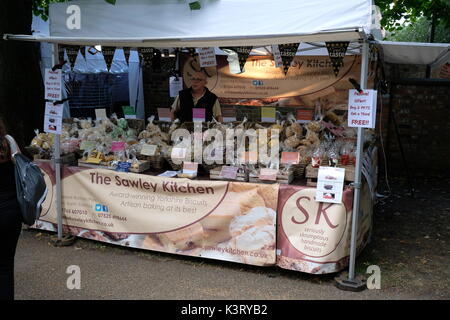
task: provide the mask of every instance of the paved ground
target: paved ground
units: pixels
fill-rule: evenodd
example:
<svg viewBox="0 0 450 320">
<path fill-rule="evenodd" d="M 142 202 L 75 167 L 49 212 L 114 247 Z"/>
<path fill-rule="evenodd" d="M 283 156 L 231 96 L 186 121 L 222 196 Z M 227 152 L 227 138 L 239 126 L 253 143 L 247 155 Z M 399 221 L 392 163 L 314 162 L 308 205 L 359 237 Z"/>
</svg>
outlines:
<svg viewBox="0 0 450 320">
<path fill-rule="evenodd" d="M 334 275 L 316 276 L 281 269 L 276 267 L 264 268 L 204 259 L 179 256 L 102 244 L 97 242 L 79 239 L 73 246 L 56 248 L 48 243 L 52 234 L 35 230 L 24 230 L 19 241 L 16 257 L 16 299 L 181 299 L 267 300 L 346 299 L 450 299 L 450 257 L 450 195 L 448 182 L 444 180 L 426 182 L 414 199 L 408 196 L 408 187 L 400 180 L 391 182 L 393 192 L 391 196 L 376 207 L 373 240 L 358 259 L 357 269 L 359 273 L 365 272 L 368 265 L 375 264 L 380 265 L 382 276 L 381 290 L 368 290 L 358 293 L 341 291 L 334 286 Z M 81 290 L 68 290 L 66 284 L 69 275 L 65 270 L 71 265 L 78 265 L 81 270 Z"/>
</svg>

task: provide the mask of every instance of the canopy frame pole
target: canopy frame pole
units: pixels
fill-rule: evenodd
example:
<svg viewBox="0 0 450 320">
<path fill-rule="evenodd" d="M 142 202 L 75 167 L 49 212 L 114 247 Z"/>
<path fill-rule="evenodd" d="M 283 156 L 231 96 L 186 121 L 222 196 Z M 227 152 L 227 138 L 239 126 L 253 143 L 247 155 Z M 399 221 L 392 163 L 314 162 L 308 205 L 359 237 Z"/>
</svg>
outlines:
<svg viewBox="0 0 450 320">
<path fill-rule="evenodd" d="M 54 145 L 54 162 L 56 185 L 56 200 L 57 222 L 57 240 L 62 242 L 62 203 L 61 180 L 61 166 L 60 143 L 60 134 L 55 134 Z M 52 44 L 52 66 L 55 66 L 57 61 L 59 64 L 58 57 L 58 44 Z"/>
<path fill-rule="evenodd" d="M 357 132 L 357 145 L 356 156 L 355 177 L 353 185 L 354 191 L 353 199 L 352 222 L 350 252 L 348 277 L 346 278 L 344 274 L 336 278 L 338 288 L 347 291 L 363 291 L 366 287 L 365 280 L 355 277 L 355 266 L 357 251 L 358 220 L 360 213 L 360 199 L 362 183 L 361 182 L 361 174 L 364 144 L 364 128 L 358 127 Z M 361 50 L 361 63 L 360 86 L 362 90 L 367 89 L 367 79 L 369 59 L 369 45 L 366 39 L 363 39 Z"/>
</svg>

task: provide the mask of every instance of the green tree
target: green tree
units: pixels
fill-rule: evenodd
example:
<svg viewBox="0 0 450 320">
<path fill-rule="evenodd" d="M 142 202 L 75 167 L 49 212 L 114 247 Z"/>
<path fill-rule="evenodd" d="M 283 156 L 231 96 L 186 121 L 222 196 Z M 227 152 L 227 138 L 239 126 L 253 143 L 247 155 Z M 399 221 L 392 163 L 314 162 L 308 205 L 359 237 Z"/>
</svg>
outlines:
<svg viewBox="0 0 450 320">
<path fill-rule="evenodd" d="M 386 39 L 391 41 L 414 42 L 428 42 L 430 37 L 431 21 L 424 17 L 420 17 L 417 21 L 406 26 L 402 29 L 394 32 L 388 35 Z M 434 42 L 443 43 L 450 43 L 450 29 L 440 22 L 436 27 Z"/>
<path fill-rule="evenodd" d="M 394 33 L 403 29 L 405 25 L 414 24 L 423 18 L 427 19 L 430 23 L 430 40 L 433 40 L 437 26 L 442 26 L 445 28 L 450 29 L 450 0 L 375 0 L 375 4 L 379 6 L 383 16 L 381 22 L 382 26 L 388 31 Z"/>
</svg>

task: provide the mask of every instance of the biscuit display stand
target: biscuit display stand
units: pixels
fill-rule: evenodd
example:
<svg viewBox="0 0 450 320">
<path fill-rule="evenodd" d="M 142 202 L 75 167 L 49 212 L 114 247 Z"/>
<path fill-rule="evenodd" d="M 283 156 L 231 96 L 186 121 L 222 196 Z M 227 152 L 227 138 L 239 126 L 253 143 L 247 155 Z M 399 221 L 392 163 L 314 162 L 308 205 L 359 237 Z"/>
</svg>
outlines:
<svg viewBox="0 0 450 320">
<path fill-rule="evenodd" d="M 52 192 L 47 198 L 42 216 L 35 227 L 46 230 L 57 231 L 60 238 L 63 231 L 82 237 L 126 246 L 256 265 L 279 265 L 284 268 L 313 273 L 335 272 L 349 266 L 349 282 L 357 286 L 354 267 L 357 250 L 361 250 L 369 230 L 358 228 L 362 222 L 371 225 L 370 217 L 359 218 L 361 208 L 372 207 L 372 197 L 365 197 L 365 183 L 361 183 L 361 164 L 364 129 L 358 128 L 354 191 L 346 187 L 343 204 L 320 203 L 314 200 L 315 189 L 276 182 L 272 184 L 228 181 L 178 179 L 131 173 L 116 172 L 99 168 L 60 166 L 60 136 L 56 135 L 54 157 L 55 165 L 39 162 Z M 315 7 L 306 1 L 285 0 L 283 14 L 278 9 L 278 3 L 266 0 L 259 6 L 244 1 L 240 4 L 242 12 L 252 12 L 247 18 L 236 21 L 234 1 L 221 1 L 204 16 L 194 15 L 186 9 L 183 2 L 154 3 L 142 0 L 131 3 L 119 2 L 114 5 L 105 4 L 103 0 L 50 3 L 51 36 L 5 35 L 6 40 L 49 42 L 53 44 L 53 66 L 58 62 L 58 45 L 173 48 L 260 46 L 313 42 L 343 42 L 352 44 L 353 64 L 360 66 L 359 81 L 362 89 L 367 88 L 369 53 L 369 37 L 371 33 L 371 0 L 319 1 Z M 66 28 L 66 14 L 68 5 L 80 6 L 84 19 L 97 22 L 80 30 Z M 247 93 L 267 90 L 262 80 L 255 80 Z M 333 61 L 326 70 L 339 73 L 338 64 Z M 157 12 L 164 9 L 157 6 L 165 6 L 167 15 L 162 16 Z M 259 25 L 257 34 L 249 26 L 253 23 Z M 290 181 L 294 174 L 281 177 L 284 181 Z M 215 16 L 214 24 L 207 20 L 206 16 Z M 336 18 L 335 11 L 346 17 Z M 124 15 L 134 19 L 124 22 Z M 302 262 L 313 261 L 302 268 Z M 328 11 L 321 10 L 326 3 Z M 277 237 L 281 247 L 277 248 Z M 330 259 L 338 262 L 330 264 Z"/>
</svg>

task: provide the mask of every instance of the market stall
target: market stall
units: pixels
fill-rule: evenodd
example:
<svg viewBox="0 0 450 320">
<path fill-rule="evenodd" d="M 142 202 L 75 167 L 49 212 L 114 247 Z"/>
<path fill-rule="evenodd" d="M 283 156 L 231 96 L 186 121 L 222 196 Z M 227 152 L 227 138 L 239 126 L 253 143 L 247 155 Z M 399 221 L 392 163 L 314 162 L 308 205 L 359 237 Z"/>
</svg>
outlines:
<svg viewBox="0 0 450 320">
<path fill-rule="evenodd" d="M 217 67 L 210 70 L 215 84 L 211 90 L 221 98 L 221 103 L 238 107 L 252 104 L 269 109 L 260 120 L 236 119 L 229 123 L 186 124 L 175 121 L 169 125 L 150 118 L 138 129 L 125 119 L 110 118 L 88 119 L 71 119 L 62 125 L 61 133 L 54 136 L 38 133 L 31 145 L 39 158 L 52 149 L 56 162 L 38 161 L 52 190 L 45 203 L 42 216 L 35 228 L 70 233 L 81 237 L 133 247 L 259 265 L 274 265 L 303 272 L 318 273 L 336 272 L 350 265 L 350 281 L 354 276 L 355 251 L 362 249 L 370 236 L 372 206 L 376 180 L 376 151 L 372 135 L 364 135 L 364 128 L 348 128 L 346 113 L 350 90 L 356 83 L 364 89 L 373 85 L 375 59 L 369 64 L 370 51 L 367 39 L 371 24 L 371 0 L 333 2 L 327 18 L 319 7 L 331 5 L 329 1 L 314 1 L 314 7 L 298 1 L 285 1 L 282 8 L 270 10 L 276 4 L 265 0 L 256 7 L 251 2 L 223 1 L 208 3 L 200 11 L 191 11 L 182 4 L 138 1 L 110 6 L 98 1 L 76 1 L 52 4 L 50 8 L 51 31 L 49 37 L 9 36 L 10 39 L 48 42 L 60 45 L 92 46 L 136 48 L 145 64 L 145 54 L 154 54 L 149 48 L 188 48 L 220 47 L 229 56 L 217 57 Z M 254 152 L 244 141 L 242 153 L 225 163 L 211 164 L 195 156 L 196 147 L 209 147 L 208 130 L 223 133 L 237 129 L 251 131 L 257 141 L 266 138 L 256 147 L 269 146 L 282 152 L 267 157 L 266 161 L 251 160 Z M 317 201 L 322 180 L 318 168 L 324 165 L 332 168 L 325 179 L 329 179 L 334 169 L 348 169 L 355 174 L 340 179 L 342 187 L 326 186 L 336 191 L 321 193 L 325 199 Z M 250 57 L 251 49 L 275 45 L 282 50 L 280 67 L 274 67 L 272 56 Z M 300 43 L 313 41 L 327 52 L 326 56 L 296 56 Z M 67 28 L 66 20 L 69 4 L 81 7 L 83 28 Z M 78 166 L 61 166 L 60 152 L 76 154 Z M 295 113 L 277 118 L 274 108 L 298 106 Z M 196 57 L 186 51 L 182 72 L 188 73 Z M 173 132 L 178 129 L 192 136 L 192 141 L 174 139 Z M 213 158 L 221 160 L 229 153 L 223 149 L 211 148 Z M 232 55 L 238 58 L 239 73 L 231 72 Z M 54 59 L 58 62 L 58 50 L 55 44 Z M 136 17 L 131 25 L 124 17 Z M 152 37 L 148 37 L 147 30 L 152 30 Z"/>
</svg>

